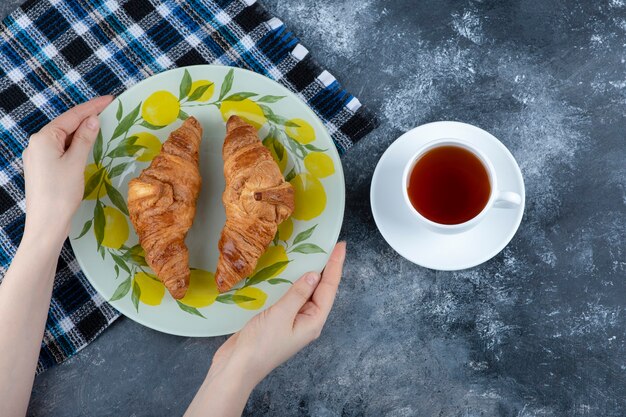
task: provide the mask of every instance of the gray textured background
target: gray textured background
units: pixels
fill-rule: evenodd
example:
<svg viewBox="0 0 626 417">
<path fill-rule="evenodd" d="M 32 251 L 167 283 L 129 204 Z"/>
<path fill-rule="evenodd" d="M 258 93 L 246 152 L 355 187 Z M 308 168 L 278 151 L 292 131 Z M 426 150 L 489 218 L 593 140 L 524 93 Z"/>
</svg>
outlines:
<svg viewBox="0 0 626 417">
<path fill-rule="evenodd" d="M 496 1 L 269 0 L 264 3 L 290 26 L 321 62 L 381 118 L 381 127 L 356 146 L 343 160 L 348 188 L 346 218 L 342 234 L 350 246 L 344 280 L 333 312 L 321 338 L 263 381 L 250 398 L 245 414 L 259 416 L 626 416 L 626 158 L 624 109 L 626 102 L 626 4 L 625 0 L 551 1 L 540 0 Z M 375 228 L 369 206 L 369 185 L 377 159 L 397 136 L 414 126 L 436 120 L 460 120 L 489 130 L 507 145 L 519 162 L 527 185 L 527 210 L 519 233 L 500 255 L 478 268 L 456 273 L 433 272 L 408 263 L 389 248 Z M 36 378 L 30 416 L 161 416 L 182 414 L 202 380 L 215 350 L 225 339 L 186 339 L 158 333 L 122 318 L 78 356 Z M 5 14 L 20 2 L 6 0 L 0 7 Z"/>
</svg>

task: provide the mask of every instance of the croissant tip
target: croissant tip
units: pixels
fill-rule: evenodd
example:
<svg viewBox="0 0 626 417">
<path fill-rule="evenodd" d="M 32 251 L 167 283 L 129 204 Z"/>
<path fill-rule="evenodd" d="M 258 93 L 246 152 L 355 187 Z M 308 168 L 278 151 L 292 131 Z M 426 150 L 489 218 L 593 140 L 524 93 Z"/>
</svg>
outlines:
<svg viewBox="0 0 626 417">
<path fill-rule="evenodd" d="M 228 133 L 229 132 L 243 125 L 247 124 L 243 119 L 236 115 L 233 115 L 229 117 L 229 118 L 226 125 L 227 129 Z"/>
<path fill-rule="evenodd" d="M 189 116 L 184 122 L 183 125 L 188 124 L 194 125 L 194 126 L 198 127 L 200 126 L 200 122 L 193 116 Z"/>
</svg>

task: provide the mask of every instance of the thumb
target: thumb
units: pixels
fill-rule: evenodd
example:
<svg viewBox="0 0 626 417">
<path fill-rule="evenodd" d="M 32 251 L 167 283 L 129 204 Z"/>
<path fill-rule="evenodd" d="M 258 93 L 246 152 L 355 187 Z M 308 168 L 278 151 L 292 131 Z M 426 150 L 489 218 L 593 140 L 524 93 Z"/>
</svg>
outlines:
<svg viewBox="0 0 626 417">
<path fill-rule="evenodd" d="M 276 303 L 275 307 L 284 311 L 288 314 L 293 317 L 297 314 L 307 301 L 309 301 L 315 290 L 320 280 L 320 275 L 315 272 L 308 272 L 295 282 L 284 296 Z"/>
<path fill-rule="evenodd" d="M 85 164 L 90 151 L 97 137 L 99 126 L 99 119 L 95 116 L 90 116 L 81 122 L 74 134 L 70 145 L 66 152 L 67 159 L 68 158 L 83 165 Z"/>
</svg>

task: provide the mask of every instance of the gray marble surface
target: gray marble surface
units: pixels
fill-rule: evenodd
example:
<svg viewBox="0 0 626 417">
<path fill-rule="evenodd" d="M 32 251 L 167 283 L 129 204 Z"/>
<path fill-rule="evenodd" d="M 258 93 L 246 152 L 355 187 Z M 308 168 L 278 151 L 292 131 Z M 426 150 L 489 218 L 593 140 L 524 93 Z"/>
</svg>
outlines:
<svg viewBox="0 0 626 417">
<path fill-rule="evenodd" d="M 626 120 L 626 2 L 622 0 L 572 1 L 410 0 L 311 0 L 289 1 L 268 0 L 264 3 L 293 29 L 316 57 L 381 118 L 381 125 L 343 158 L 348 191 L 346 217 L 342 235 L 348 241 L 349 255 L 337 303 L 321 338 L 259 384 L 247 405 L 245 416 L 618 416 L 626 415 Z M 518 159 L 527 185 L 527 210 L 518 234 L 502 253 L 480 267 L 456 273 L 430 271 L 407 262 L 389 247 L 375 228 L 369 206 L 369 187 L 375 164 L 388 145 L 401 133 L 417 125 L 436 120 L 459 120 L 480 126 L 497 136 Z M 225 338 L 187 339 L 158 333 L 122 318 L 78 356 L 36 378 L 29 416 L 181 416 L 204 376 L 214 352 Z M 5 13 L 20 1 L 5 1 L 0 7 Z"/>
</svg>

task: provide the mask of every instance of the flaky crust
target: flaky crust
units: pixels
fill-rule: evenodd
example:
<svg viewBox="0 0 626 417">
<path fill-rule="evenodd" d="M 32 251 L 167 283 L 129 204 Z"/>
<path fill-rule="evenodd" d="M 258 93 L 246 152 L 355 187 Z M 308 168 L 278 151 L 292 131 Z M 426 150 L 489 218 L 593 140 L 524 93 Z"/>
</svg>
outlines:
<svg viewBox="0 0 626 417">
<path fill-rule="evenodd" d="M 285 181 L 278 166 L 267 149 L 262 145 L 255 128 L 236 116 L 231 116 L 227 123 L 227 132 L 223 147 L 224 171 L 226 186 L 222 198 L 226 213 L 226 223 L 222 231 L 218 246 L 220 253 L 215 278 L 219 292 L 228 291 L 237 283 L 253 272 L 260 257 L 265 251 L 276 234 L 278 225 L 292 214 L 294 207 L 294 191 L 291 185 Z"/>
<path fill-rule="evenodd" d="M 194 218 L 201 182 L 198 162 L 202 131 L 201 124 L 193 117 L 189 117 L 180 128 L 172 132 L 162 147 L 160 154 L 155 157 L 148 168 L 144 169 L 138 177 L 129 182 L 128 197 L 128 207 L 131 221 L 139 237 L 140 243 L 145 252 L 147 262 L 175 299 L 183 298 L 189 285 L 190 270 L 188 264 L 189 255 L 184 240 Z"/>
</svg>

